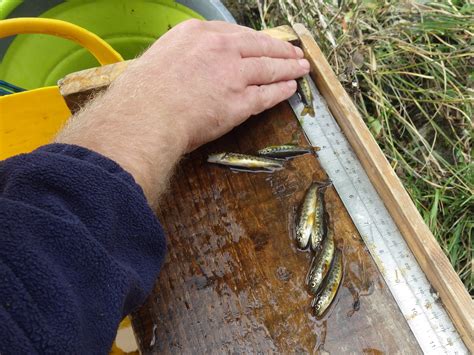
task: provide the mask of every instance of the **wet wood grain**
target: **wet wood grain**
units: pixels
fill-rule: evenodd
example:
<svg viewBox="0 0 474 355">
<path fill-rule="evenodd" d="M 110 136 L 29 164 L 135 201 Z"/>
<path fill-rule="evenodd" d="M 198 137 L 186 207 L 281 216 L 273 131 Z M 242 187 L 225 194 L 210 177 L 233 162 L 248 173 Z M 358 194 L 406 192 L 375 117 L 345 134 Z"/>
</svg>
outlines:
<svg viewBox="0 0 474 355">
<path fill-rule="evenodd" d="M 344 278 L 336 299 L 323 320 L 317 320 L 311 313 L 311 296 L 306 289 L 304 280 L 310 264 L 310 253 L 297 250 L 292 233 L 297 208 L 311 182 L 327 178 L 314 155 L 307 155 L 288 162 L 285 169 L 272 174 L 235 172 L 223 167 L 206 163 L 207 154 L 224 151 L 251 153 L 270 144 L 294 142 L 307 145 L 300 127 L 287 103 L 283 103 L 275 108 L 251 119 L 224 137 L 199 149 L 184 159 L 178 167 L 167 193 L 162 199 L 157 213 L 167 233 L 169 243 L 167 259 L 152 294 L 143 306 L 133 317 L 133 324 L 143 353 L 222 353 L 275 352 L 282 353 L 326 351 L 332 353 L 417 353 L 421 351 L 345 209 L 333 188 L 326 193 L 327 208 L 334 224 L 337 247 L 344 252 Z"/>
<path fill-rule="evenodd" d="M 321 92 L 326 99 L 332 113 L 338 122 L 381 198 L 399 228 L 407 243 L 444 305 L 466 345 L 470 350 L 474 350 L 474 306 L 467 291 L 419 214 L 404 188 L 365 125 L 356 108 L 340 84 L 314 39 L 301 24 L 296 24 L 293 29 L 285 26 L 264 30 L 268 35 L 288 41 L 298 40 L 298 44 L 304 49 L 306 57 L 310 60 L 312 76 Z M 95 93 L 106 88 L 125 69 L 129 62 L 124 62 L 71 74 L 59 83 L 61 92 L 72 112 L 76 111 Z M 243 137 L 239 137 L 224 144 L 243 144 Z M 242 127 L 244 135 L 255 137 L 255 132 L 248 132 Z M 198 152 L 192 158 L 204 158 Z M 187 169 L 190 163 L 183 163 L 183 169 Z M 257 142 L 261 143 L 260 139 L 257 135 Z M 198 184 L 209 182 L 204 180 Z"/>
</svg>

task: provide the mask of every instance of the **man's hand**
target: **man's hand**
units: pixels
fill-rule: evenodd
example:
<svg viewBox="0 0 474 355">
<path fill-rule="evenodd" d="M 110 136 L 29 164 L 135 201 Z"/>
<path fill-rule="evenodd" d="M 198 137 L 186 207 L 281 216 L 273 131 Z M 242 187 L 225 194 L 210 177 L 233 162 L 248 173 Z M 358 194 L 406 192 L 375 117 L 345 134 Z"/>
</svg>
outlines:
<svg viewBox="0 0 474 355">
<path fill-rule="evenodd" d="M 163 189 L 172 168 L 181 155 L 223 135 L 252 115 L 261 112 L 290 97 L 296 90 L 295 79 L 309 72 L 309 65 L 300 48 L 247 28 L 222 22 L 190 20 L 180 24 L 161 37 L 114 82 L 104 95 L 97 98 L 80 113 L 71 119 L 67 127 L 57 138 L 58 142 L 80 145 L 96 151 L 114 160 L 131 173 L 143 189 L 150 203 L 155 202 L 158 195 Z"/>
</svg>

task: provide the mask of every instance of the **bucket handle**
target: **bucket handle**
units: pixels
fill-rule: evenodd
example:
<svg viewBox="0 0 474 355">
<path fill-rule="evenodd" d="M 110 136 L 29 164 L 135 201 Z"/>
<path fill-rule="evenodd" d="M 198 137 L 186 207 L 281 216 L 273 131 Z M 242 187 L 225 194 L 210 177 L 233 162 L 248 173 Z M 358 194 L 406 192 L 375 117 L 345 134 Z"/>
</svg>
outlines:
<svg viewBox="0 0 474 355">
<path fill-rule="evenodd" d="M 47 34 L 56 36 L 71 40 L 77 43 L 88 50 L 98 61 L 102 65 L 112 64 L 124 60 L 120 54 L 116 51 L 105 41 L 95 34 L 81 27 L 68 22 L 54 19 L 40 18 L 17 18 L 2 20 L 0 22 L 0 38 L 21 34 Z"/>
</svg>

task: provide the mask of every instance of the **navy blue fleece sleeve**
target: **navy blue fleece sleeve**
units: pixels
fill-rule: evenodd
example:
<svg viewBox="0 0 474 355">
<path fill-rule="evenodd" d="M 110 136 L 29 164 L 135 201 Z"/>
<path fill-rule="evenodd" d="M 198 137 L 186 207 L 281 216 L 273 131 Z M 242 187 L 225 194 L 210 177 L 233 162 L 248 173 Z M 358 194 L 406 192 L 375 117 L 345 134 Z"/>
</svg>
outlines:
<svg viewBox="0 0 474 355">
<path fill-rule="evenodd" d="M 89 150 L 76 146 L 53 144 L 41 148 L 29 154 L 22 155 L 0 162 L 0 354 L 39 353 L 108 353 L 119 323 L 124 316 L 144 301 L 152 286 L 163 261 L 166 248 L 164 235 L 159 223 L 148 205 L 141 189 L 130 175 L 114 162 Z"/>
</svg>

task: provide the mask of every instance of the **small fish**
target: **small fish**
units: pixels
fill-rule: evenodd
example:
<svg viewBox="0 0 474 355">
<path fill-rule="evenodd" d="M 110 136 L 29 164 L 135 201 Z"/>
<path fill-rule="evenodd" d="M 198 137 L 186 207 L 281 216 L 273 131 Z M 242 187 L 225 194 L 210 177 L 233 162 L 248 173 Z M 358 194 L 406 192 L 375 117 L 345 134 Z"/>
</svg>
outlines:
<svg viewBox="0 0 474 355">
<path fill-rule="evenodd" d="M 333 230 L 334 229 L 330 228 L 324 241 L 322 245 L 322 248 L 319 254 L 313 258 L 312 264 L 308 277 L 307 282 L 309 286 L 310 292 L 316 295 L 322 283 L 330 268 L 331 262 L 333 260 L 335 248 L 334 239 L 334 235 Z"/>
<path fill-rule="evenodd" d="M 285 144 L 283 145 L 279 145 L 269 146 L 258 151 L 257 153 L 262 156 L 276 158 L 288 159 L 311 152 L 311 149 L 307 147 L 303 147 L 293 144 Z"/>
<path fill-rule="evenodd" d="M 305 249 L 308 245 L 313 231 L 313 227 L 315 220 L 318 196 L 318 189 L 322 187 L 327 185 L 327 182 L 323 185 L 319 182 L 313 182 L 313 183 L 308 190 L 301 205 L 300 212 L 296 227 L 296 238 L 297 244 L 300 249 Z"/>
<path fill-rule="evenodd" d="M 316 317 L 321 317 L 326 311 L 334 299 L 341 282 L 343 273 L 342 253 L 340 250 L 336 250 L 333 261 L 332 266 L 327 277 L 327 281 L 325 286 L 320 293 L 318 297 L 313 300 L 312 306 L 314 309 Z"/>
<path fill-rule="evenodd" d="M 273 172 L 284 167 L 282 163 L 283 162 L 272 159 L 261 157 L 242 154 L 236 153 L 218 153 L 209 155 L 207 162 L 230 166 L 232 167 L 256 171 L 260 170 L 262 171 Z"/>
<path fill-rule="evenodd" d="M 297 91 L 299 94 L 304 105 L 304 108 L 301 113 L 302 116 L 308 114 L 312 117 L 314 117 L 315 113 L 313 105 L 313 95 L 307 76 L 300 77 L 302 78 L 297 79 Z"/>
<path fill-rule="evenodd" d="M 322 241 L 326 231 L 325 214 L 325 204 L 324 195 L 326 188 L 331 182 L 326 182 L 321 185 L 318 189 L 316 199 L 316 207 L 315 214 L 311 236 L 310 242 L 310 246 L 313 251 L 317 251 Z"/>
</svg>

